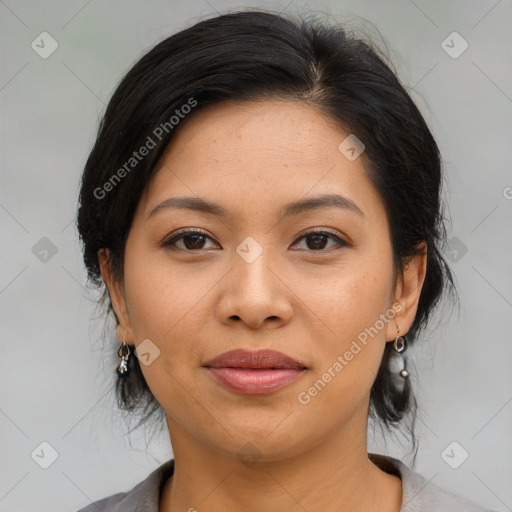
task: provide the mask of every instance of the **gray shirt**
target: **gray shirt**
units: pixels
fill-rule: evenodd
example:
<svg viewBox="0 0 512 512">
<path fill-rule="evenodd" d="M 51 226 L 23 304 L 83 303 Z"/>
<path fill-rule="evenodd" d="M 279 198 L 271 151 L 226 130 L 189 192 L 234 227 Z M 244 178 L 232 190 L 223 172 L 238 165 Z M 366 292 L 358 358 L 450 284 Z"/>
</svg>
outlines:
<svg viewBox="0 0 512 512">
<path fill-rule="evenodd" d="M 412 470 L 400 460 L 384 455 L 369 453 L 368 455 L 372 462 L 385 471 L 401 478 L 403 490 L 401 512 L 497 512 L 482 507 L 450 492 L 428 481 L 422 476 Z M 166 480 L 173 475 L 175 461 L 171 459 L 156 469 L 145 479 L 129 491 L 115 494 L 95 502 L 79 510 L 78 512 L 158 512 L 160 493 Z"/>
</svg>

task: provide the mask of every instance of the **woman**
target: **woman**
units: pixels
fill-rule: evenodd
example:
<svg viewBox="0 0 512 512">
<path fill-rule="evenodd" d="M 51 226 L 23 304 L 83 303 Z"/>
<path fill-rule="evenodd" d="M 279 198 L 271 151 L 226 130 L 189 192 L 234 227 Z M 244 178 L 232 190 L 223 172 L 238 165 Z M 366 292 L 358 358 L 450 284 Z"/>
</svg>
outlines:
<svg viewBox="0 0 512 512">
<path fill-rule="evenodd" d="M 105 498 L 81 510 L 165 511 L 277 511 L 481 511 L 485 510 L 425 480 L 398 459 L 366 452 L 369 415 L 390 429 L 416 410 L 404 352 L 419 336 L 444 291 L 454 291 L 451 273 L 440 253 L 445 234 L 440 200 L 442 175 L 438 148 L 418 109 L 385 62 L 368 43 L 347 35 L 342 28 L 295 21 L 267 12 L 238 12 L 203 21 L 164 40 L 138 61 L 121 82 L 109 104 L 83 174 L 78 222 L 88 274 L 93 283 L 106 286 L 105 302 L 115 317 L 119 341 L 118 396 L 122 408 L 164 413 L 175 456 L 133 489 Z"/>
</svg>

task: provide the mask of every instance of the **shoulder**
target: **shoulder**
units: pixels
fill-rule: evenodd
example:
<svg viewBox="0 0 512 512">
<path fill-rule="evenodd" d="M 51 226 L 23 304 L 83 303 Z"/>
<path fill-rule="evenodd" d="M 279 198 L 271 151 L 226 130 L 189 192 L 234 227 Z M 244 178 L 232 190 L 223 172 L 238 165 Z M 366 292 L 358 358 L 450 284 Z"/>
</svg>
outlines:
<svg viewBox="0 0 512 512">
<path fill-rule="evenodd" d="M 158 512 L 158 508 L 161 488 L 166 480 L 172 475 L 174 468 L 174 460 L 171 459 L 155 469 L 146 479 L 140 482 L 129 491 L 117 493 L 94 502 L 76 512 L 128 512 L 132 511 L 143 512 Z"/>
<path fill-rule="evenodd" d="M 434 512 L 440 510 L 448 510 L 451 512 L 497 512 L 492 510 L 485 508 L 459 495 L 453 493 L 429 481 L 420 474 L 412 470 L 405 464 L 401 461 L 392 457 L 375 454 L 369 454 L 369 458 L 378 466 L 385 471 L 400 476 L 402 483 L 403 492 L 401 512 Z"/>
<path fill-rule="evenodd" d="M 94 502 L 79 510 L 76 512 L 100 512 L 113 511 L 118 509 L 117 505 L 119 505 L 130 492 L 121 492 L 123 493 L 118 493 Z"/>
</svg>

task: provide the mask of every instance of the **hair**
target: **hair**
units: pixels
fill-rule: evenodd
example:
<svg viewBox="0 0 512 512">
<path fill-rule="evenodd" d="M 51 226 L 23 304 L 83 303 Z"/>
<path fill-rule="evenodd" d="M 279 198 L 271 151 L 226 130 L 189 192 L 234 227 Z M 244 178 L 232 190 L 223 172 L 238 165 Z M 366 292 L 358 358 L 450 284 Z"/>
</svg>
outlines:
<svg viewBox="0 0 512 512">
<path fill-rule="evenodd" d="M 98 250 L 110 248 L 110 265 L 115 279 L 122 283 L 125 245 L 137 205 L 169 143 L 180 126 L 207 106 L 227 101 L 255 101 L 280 100 L 301 102 L 316 108 L 342 129 L 356 135 L 366 146 L 362 155 L 365 171 L 380 194 L 388 216 L 395 276 L 403 271 L 411 257 L 417 255 L 422 241 L 427 243 L 427 270 L 415 318 L 407 336 L 408 344 L 414 343 L 426 324 L 445 290 L 456 291 L 452 275 L 442 255 L 446 234 L 443 218 L 441 161 L 438 147 L 423 117 L 383 54 L 372 42 L 348 33 L 341 25 L 331 26 L 314 20 L 296 19 L 266 11 L 250 10 L 225 14 L 201 21 L 163 40 L 142 56 L 121 80 L 106 109 L 82 176 L 77 222 L 89 283 L 103 291 L 99 303 L 115 316 L 109 294 L 101 278 Z M 417 406 L 409 378 L 398 385 L 389 364 L 395 352 L 391 343 L 386 343 L 383 358 L 371 390 L 369 415 L 390 430 L 410 412 L 415 419 Z M 131 412 L 139 408 L 149 412 L 143 422 L 160 407 L 144 379 L 137 358 L 130 357 L 130 375 L 117 381 L 116 392 L 120 409 Z M 145 146 L 150 148 L 145 157 L 135 159 L 134 151 Z"/>
</svg>

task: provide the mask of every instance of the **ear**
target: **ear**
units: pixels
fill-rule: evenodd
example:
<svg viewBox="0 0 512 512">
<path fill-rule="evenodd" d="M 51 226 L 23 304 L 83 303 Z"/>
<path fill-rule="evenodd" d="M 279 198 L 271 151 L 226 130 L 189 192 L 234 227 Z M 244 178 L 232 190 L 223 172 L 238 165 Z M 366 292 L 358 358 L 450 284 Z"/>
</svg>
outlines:
<svg viewBox="0 0 512 512">
<path fill-rule="evenodd" d="M 399 303 L 401 307 L 397 312 L 393 322 L 388 323 L 386 335 L 386 339 L 390 341 L 395 339 L 397 335 L 396 329 L 398 325 L 401 335 L 406 335 L 410 328 L 416 315 L 420 296 L 426 275 L 427 257 L 427 246 L 425 242 L 421 242 L 417 249 L 417 254 L 410 258 L 405 266 L 402 274 L 398 277 L 396 285 L 394 304 Z"/>
<path fill-rule="evenodd" d="M 109 249 L 103 248 L 98 251 L 98 257 L 102 278 L 108 290 L 109 296 L 118 321 L 117 332 L 117 336 L 120 341 L 125 341 L 129 344 L 133 344 L 134 337 L 126 300 L 124 284 L 120 282 L 114 277 L 111 265 L 111 253 Z"/>
</svg>

